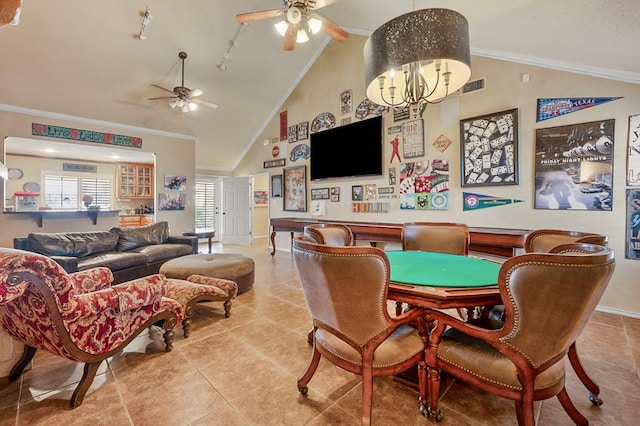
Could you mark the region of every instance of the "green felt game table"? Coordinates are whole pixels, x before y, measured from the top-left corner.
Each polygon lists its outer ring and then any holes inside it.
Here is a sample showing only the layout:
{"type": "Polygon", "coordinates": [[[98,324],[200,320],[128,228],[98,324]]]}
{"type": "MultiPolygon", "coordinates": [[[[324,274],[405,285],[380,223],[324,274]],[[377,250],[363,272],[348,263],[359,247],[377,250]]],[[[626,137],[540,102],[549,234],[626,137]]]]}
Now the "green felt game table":
{"type": "Polygon", "coordinates": [[[390,261],[390,276],[389,299],[421,307],[440,309],[493,305],[502,303],[497,285],[498,276],[500,265],[490,261],[473,257],[428,252],[410,251],[389,251],[385,253],[390,261]]]}

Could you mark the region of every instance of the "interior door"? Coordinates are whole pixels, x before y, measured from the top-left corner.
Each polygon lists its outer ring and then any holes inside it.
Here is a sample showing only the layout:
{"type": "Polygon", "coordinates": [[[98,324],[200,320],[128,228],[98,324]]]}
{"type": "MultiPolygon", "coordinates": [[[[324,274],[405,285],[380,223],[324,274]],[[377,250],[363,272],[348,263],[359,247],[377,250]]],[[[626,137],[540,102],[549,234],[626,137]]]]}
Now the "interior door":
{"type": "Polygon", "coordinates": [[[251,187],[250,178],[222,178],[222,191],[223,195],[222,204],[222,230],[221,241],[224,243],[230,243],[251,244],[251,218],[250,193],[251,187]]]}

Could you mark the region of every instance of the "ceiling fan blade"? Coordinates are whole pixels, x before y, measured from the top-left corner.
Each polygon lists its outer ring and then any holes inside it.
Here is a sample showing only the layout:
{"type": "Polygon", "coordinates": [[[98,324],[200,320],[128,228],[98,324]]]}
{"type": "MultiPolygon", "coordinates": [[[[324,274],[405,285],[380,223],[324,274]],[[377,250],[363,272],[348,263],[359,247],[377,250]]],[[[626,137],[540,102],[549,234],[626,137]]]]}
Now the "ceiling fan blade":
{"type": "Polygon", "coordinates": [[[191,89],[190,96],[192,97],[196,97],[200,96],[204,94],[204,91],[200,89],[193,89],[192,91],[191,89]]]}
{"type": "Polygon", "coordinates": [[[315,0],[315,4],[314,5],[309,7],[309,9],[314,10],[316,10],[329,5],[339,0],[315,0]]]}
{"type": "Polygon", "coordinates": [[[289,24],[286,33],[285,33],[283,50],[287,51],[291,51],[295,49],[296,40],[299,28],[299,24],[289,24]]]}
{"type": "Polygon", "coordinates": [[[154,100],[171,99],[176,99],[179,97],[175,96],[164,96],[162,97],[158,97],[148,98],[148,100],[154,100]]]}
{"type": "Polygon", "coordinates": [[[206,106],[212,108],[217,108],[219,107],[217,104],[208,102],[200,99],[191,99],[191,102],[195,103],[199,105],[206,106]]]}
{"type": "Polygon", "coordinates": [[[154,83],[150,84],[154,87],[158,88],[167,92],[174,94],[173,90],[170,90],[156,84],[152,84],[154,83]]]}
{"type": "Polygon", "coordinates": [[[334,23],[328,19],[318,14],[314,14],[309,17],[314,18],[321,20],[323,23],[322,27],[323,31],[337,41],[343,42],[347,39],[349,34],[344,30],[334,23]]]}
{"type": "Polygon", "coordinates": [[[287,12],[279,9],[275,9],[273,10],[257,11],[253,12],[243,13],[236,15],[237,21],[240,23],[246,23],[255,21],[265,19],[276,17],[284,14],[287,12]]]}

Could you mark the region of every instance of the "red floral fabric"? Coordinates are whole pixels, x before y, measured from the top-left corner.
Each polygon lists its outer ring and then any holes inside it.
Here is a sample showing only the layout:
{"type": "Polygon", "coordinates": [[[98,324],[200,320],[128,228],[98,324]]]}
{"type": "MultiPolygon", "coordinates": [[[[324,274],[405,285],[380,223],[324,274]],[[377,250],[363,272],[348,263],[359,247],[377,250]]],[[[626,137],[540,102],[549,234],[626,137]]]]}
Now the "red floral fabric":
{"type": "Polygon", "coordinates": [[[238,288],[235,282],[230,280],[194,274],[187,277],[187,281],[188,281],[200,284],[212,286],[220,289],[224,291],[227,297],[232,291],[234,295],[237,294],[238,288]]]}
{"type": "Polygon", "coordinates": [[[109,288],[113,276],[103,268],[83,274],[68,274],[54,261],[42,255],[16,250],[0,250],[0,326],[16,339],[30,346],[50,352],[72,360],[76,360],[65,346],[65,334],[78,349],[90,354],[105,353],[117,347],[138,330],[150,318],[163,311],[175,312],[180,322],[183,318],[183,310],[180,304],[174,300],[163,296],[166,290],[166,278],[162,275],[155,275],[109,288]],[[92,288],[101,289],[97,291],[88,291],[92,288]]]}

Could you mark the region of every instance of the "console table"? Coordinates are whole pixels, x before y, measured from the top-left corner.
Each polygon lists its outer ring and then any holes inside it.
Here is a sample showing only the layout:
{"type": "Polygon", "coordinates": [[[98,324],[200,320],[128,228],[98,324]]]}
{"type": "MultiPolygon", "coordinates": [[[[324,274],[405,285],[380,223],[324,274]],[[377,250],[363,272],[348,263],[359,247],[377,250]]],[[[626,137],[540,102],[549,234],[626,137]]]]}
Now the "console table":
{"type": "MultiPolygon", "coordinates": [[[[270,223],[272,230],[270,238],[272,246],[271,256],[275,255],[276,250],[275,239],[276,232],[290,232],[293,239],[294,233],[302,233],[306,225],[317,223],[339,223],[349,226],[356,241],[368,241],[374,244],[378,242],[401,242],[403,224],[391,223],[347,221],[331,220],[320,220],[301,218],[271,218],[270,223]]],[[[529,230],[500,228],[469,227],[470,237],[470,251],[478,252],[503,257],[510,257],[524,252],[524,242],[529,230]]]]}

